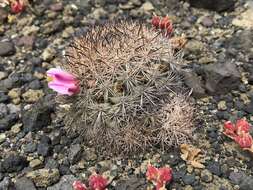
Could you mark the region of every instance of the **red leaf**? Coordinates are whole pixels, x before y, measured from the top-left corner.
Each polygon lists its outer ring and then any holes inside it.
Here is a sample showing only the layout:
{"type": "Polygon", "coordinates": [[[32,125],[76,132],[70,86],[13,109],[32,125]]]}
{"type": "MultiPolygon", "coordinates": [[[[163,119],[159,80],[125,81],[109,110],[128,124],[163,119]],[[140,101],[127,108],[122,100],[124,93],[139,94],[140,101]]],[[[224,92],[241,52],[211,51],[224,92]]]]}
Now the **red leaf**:
{"type": "Polygon", "coordinates": [[[73,185],[72,185],[74,189],[75,190],[87,190],[87,187],[84,185],[86,184],[84,184],[80,181],[74,181],[73,185]]]}
{"type": "Polygon", "coordinates": [[[105,190],[105,189],[108,184],[108,183],[107,179],[106,179],[100,175],[95,174],[95,175],[90,176],[89,179],[89,185],[92,190],[105,190]]]}
{"type": "Polygon", "coordinates": [[[155,28],[158,28],[159,26],[160,21],[160,17],[156,16],[153,16],[151,23],[155,28]]]}

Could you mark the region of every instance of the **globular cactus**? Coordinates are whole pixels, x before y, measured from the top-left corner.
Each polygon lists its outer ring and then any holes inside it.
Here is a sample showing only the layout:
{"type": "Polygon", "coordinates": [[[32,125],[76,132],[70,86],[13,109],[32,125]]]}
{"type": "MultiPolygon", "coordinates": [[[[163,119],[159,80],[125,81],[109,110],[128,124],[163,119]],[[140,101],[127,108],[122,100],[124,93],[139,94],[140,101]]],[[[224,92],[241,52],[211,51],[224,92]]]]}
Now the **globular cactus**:
{"type": "MultiPolygon", "coordinates": [[[[182,84],[179,76],[173,69],[173,65],[179,64],[182,60],[176,56],[169,38],[145,25],[138,22],[128,21],[123,21],[119,22],[112,22],[102,26],[96,26],[89,31],[83,36],[75,40],[66,51],[67,64],[60,65],[67,71],[75,75],[80,82],[80,92],[75,96],[71,97],[71,106],[66,115],[66,127],[70,133],[76,133],[81,135],[85,141],[90,143],[98,148],[104,148],[109,152],[114,152],[118,153],[131,152],[150,147],[156,143],[160,143],[161,134],[163,129],[159,117],[161,117],[160,111],[166,104],[168,108],[171,101],[176,95],[182,91],[182,84]]],[[[187,113],[179,117],[190,117],[193,115],[187,113]]],[[[192,119],[187,118],[181,122],[191,120],[192,119]]],[[[185,106],[183,101],[180,105],[185,106]]],[[[167,131],[165,134],[170,135],[167,131]]],[[[170,114],[173,114],[173,109],[170,114]]],[[[172,145],[175,143],[168,143],[172,145]]]]}

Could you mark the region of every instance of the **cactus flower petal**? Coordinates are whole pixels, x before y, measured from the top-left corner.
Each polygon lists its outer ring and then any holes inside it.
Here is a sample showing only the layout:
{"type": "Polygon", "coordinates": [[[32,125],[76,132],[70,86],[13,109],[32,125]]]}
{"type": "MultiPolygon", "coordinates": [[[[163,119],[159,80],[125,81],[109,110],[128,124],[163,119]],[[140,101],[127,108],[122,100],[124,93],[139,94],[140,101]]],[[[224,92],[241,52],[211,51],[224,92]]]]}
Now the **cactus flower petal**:
{"type": "Polygon", "coordinates": [[[72,185],[74,190],[87,190],[87,187],[84,185],[86,184],[84,184],[80,181],[74,181],[73,185],[72,185]]]}
{"type": "Polygon", "coordinates": [[[75,76],[60,69],[56,68],[53,68],[47,71],[48,83],[49,88],[50,88],[59,93],[60,94],[71,95],[75,94],[79,92],[79,83],[75,76]]]}

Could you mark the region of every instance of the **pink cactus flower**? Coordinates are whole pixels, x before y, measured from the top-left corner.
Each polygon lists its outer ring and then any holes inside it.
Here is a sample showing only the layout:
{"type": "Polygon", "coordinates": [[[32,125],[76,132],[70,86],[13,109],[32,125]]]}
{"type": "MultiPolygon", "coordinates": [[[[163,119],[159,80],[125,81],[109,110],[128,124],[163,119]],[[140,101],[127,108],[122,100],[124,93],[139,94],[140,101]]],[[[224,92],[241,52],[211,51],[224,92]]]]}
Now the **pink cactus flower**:
{"type": "Polygon", "coordinates": [[[236,124],[237,132],[239,134],[242,132],[248,133],[250,129],[250,125],[246,120],[242,119],[238,120],[237,120],[236,124]]]}
{"type": "Polygon", "coordinates": [[[15,14],[22,12],[25,8],[24,2],[21,0],[18,0],[11,2],[11,9],[12,13],[16,13],[15,14]]]}
{"type": "Polygon", "coordinates": [[[93,190],[105,190],[108,184],[108,180],[103,177],[103,176],[96,174],[95,174],[89,177],[89,187],[93,190]]]}
{"type": "Polygon", "coordinates": [[[241,148],[251,148],[253,141],[251,135],[248,133],[243,133],[242,136],[237,136],[233,139],[240,145],[241,148]]]}
{"type": "Polygon", "coordinates": [[[73,185],[72,185],[74,190],[87,190],[87,187],[84,185],[86,184],[84,184],[80,181],[74,181],[73,185]]]}
{"type": "Polygon", "coordinates": [[[68,95],[70,96],[79,92],[79,83],[75,76],[62,70],[58,68],[53,68],[47,71],[48,86],[52,89],[60,94],[64,95],[68,95]]]}

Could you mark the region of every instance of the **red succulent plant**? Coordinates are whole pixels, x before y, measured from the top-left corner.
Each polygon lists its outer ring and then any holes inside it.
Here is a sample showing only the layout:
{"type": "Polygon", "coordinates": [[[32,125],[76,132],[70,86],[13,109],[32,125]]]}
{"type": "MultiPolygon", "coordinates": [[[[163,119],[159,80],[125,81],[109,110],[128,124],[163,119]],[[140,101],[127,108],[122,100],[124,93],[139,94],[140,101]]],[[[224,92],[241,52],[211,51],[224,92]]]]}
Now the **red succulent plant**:
{"type": "Polygon", "coordinates": [[[107,185],[109,184],[107,179],[102,176],[97,174],[94,174],[90,176],[88,180],[89,187],[87,188],[85,184],[84,184],[80,181],[75,181],[73,184],[73,189],[76,190],[106,190],[107,185]]]}
{"type": "Polygon", "coordinates": [[[244,119],[239,119],[235,124],[235,126],[232,122],[228,121],[224,123],[224,134],[234,140],[241,148],[246,149],[252,152],[253,152],[253,141],[252,137],[249,132],[250,132],[250,124],[244,119]]]}
{"type": "Polygon", "coordinates": [[[236,143],[237,142],[240,146],[242,148],[251,148],[252,144],[252,138],[250,134],[248,133],[244,133],[240,136],[236,136],[234,139],[236,143]]]}
{"type": "Polygon", "coordinates": [[[156,190],[161,190],[165,189],[165,185],[171,181],[172,179],[172,169],[167,167],[159,168],[159,169],[151,165],[149,165],[147,169],[146,176],[147,180],[152,182],[155,186],[156,190]]]}

